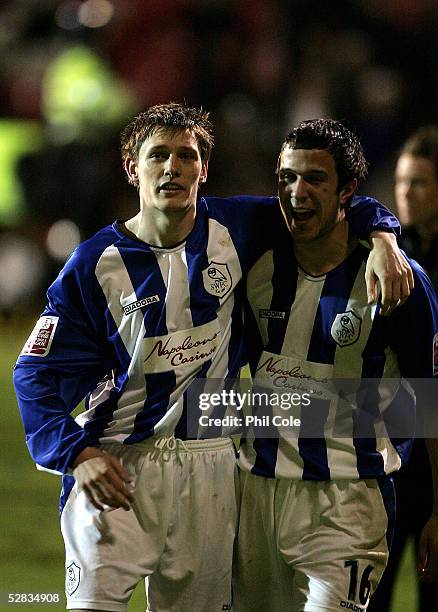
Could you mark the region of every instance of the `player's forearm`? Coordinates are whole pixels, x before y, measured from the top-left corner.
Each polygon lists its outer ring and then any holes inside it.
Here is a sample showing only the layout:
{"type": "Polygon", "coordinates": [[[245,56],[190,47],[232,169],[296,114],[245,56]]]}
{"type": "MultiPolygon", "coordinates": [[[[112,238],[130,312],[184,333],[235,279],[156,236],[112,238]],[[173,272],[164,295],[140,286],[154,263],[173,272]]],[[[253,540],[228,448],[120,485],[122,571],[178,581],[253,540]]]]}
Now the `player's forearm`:
{"type": "Polygon", "coordinates": [[[56,383],[38,376],[38,372],[34,368],[18,365],[14,371],[14,383],[19,407],[26,435],[26,442],[30,453],[34,461],[43,468],[63,474],[67,473],[71,469],[74,458],[86,447],[92,446],[93,442],[90,437],[75,421],[69,413],[69,408],[65,406],[61,398],[56,391],[56,383]]]}

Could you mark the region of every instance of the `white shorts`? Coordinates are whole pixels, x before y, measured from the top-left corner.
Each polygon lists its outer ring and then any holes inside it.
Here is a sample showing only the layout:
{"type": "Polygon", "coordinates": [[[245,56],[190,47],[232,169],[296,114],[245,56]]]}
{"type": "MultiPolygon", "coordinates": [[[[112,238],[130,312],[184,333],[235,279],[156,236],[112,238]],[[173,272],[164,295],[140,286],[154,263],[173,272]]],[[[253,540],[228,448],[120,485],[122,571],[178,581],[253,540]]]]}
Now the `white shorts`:
{"type": "Polygon", "coordinates": [[[134,479],[135,497],[133,510],[113,509],[102,512],[93,507],[83,492],[74,485],[61,516],[61,527],[66,549],[66,577],[67,609],[94,609],[124,612],[134,589],[140,580],[147,578],[148,609],[154,612],[211,612],[231,609],[231,573],[233,548],[237,522],[236,470],[234,445],[230,439],[177,441],[176,450],[156,449],[154,440],[129,446],[105,445],[104,449],[119,457],[134,479]]]}
{"type": "Polygon", "coordinates": [[[274,612],[341,612],[345,610],[360,612],[366,611],[371,593],[375,590],[387,563],[388,551],[387,534],[391,533],[394,509],[394,490],[392,479],[388,477],[382,480],[334,481],[322,482],[266,478],[241,472],[241,508],[234,590],[235,602],[233,608],[236,612],[261,612],[267,610],[274,612]]]}

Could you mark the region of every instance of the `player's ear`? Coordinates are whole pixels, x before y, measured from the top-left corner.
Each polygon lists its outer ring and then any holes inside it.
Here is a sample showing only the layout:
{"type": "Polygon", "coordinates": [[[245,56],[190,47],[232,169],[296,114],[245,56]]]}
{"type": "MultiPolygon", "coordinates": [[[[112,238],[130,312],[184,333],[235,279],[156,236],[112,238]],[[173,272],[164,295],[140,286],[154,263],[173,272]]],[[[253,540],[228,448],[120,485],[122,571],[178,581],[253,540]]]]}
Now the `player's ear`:
{"type": "Polygon", "coordinates": [[[345,205],[357,189],[357,179],[352,179],[352,180],[345,184],[340,191],[339,196],[341,207],[344,207],[345,205]]]}
{"type": "Polygon", "coordinates": [[[205,183],[207,179],[208,169],[208,161],[207,161],[203,163],[201,170],[200,176],[199,183],[205,183]]]}
{"type": "Polygon", "coordinates": [[[129,184],[134,185],[138,185],[139,183],[137,169],[137,165],[135,161],[131,158],[129,157],[125,160],[124,164],[124,168],[127,175],[129,184]]]}

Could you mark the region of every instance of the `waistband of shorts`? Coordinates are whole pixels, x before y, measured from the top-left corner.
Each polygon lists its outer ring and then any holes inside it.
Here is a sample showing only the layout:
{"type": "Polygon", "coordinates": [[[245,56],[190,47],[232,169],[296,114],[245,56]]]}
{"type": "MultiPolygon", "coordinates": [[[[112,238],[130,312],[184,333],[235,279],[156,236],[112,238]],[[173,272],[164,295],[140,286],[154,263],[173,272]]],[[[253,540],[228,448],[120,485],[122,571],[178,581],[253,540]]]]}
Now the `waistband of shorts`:
{"type": "Polygon", "coordinates": [[[215,450],[220,450],[230,448],[234,448],[234,444],[231,438],[219,438],[192,440],[184,440],[170,436],[156,436],[158,437],[148,438],[142,441],[134,443],[131,447],[136,449],[141,452],[153,450],[165,452],[170,452],[175,451],[179,453],[186,452],[194,453],[215,450]]]}

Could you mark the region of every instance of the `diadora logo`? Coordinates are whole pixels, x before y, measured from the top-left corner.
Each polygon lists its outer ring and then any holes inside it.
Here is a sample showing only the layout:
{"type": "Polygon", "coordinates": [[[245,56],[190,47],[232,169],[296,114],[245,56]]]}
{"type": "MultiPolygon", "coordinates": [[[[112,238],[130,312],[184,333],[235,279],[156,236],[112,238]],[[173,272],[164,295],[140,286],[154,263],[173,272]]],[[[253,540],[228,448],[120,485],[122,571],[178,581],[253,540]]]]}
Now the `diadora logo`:
{"type": "Polygon", "coordinates": [[[349,610],[353,612],[366,612],[366,608],[356,605],[355,603],[344,600],[341,600],[339,604],[340,608],[349,610]]]}
{"type": "Polygon", "coordinates": [[[259,308],[259,318],[272,319],[284,319],[286,314],[285,311],[281,311],[266,309],[259,308]]]}
{"type": "Polygon", "coordinates": [[[76,591],[79,586],[80,580],[81,568],[73,562],[66,568],[66,591],[68,595],[72,595],[76,591]]]}
{"type": "Polygon", "coordinates": [[[232,277],[227,264],[212,261],[205,270],[202,271],[205,290],[212,295],[219,297],[223,297],[232,289],[232,277]]]}
{"type": "Polygon", "coordinates": [[[123,307],[124,314],[127,315],[143,307],[160,301],[159,295],[154,295],[136,301],[123,307]]]}
{"type": "Polygon", "coordinates": [[[351,310],[341,313],[339,313],[334,320],[331,329],[331,336],[340,347],[344,347],[355,343],[358,339],[360,335],[362,319],[351,310]]]}

